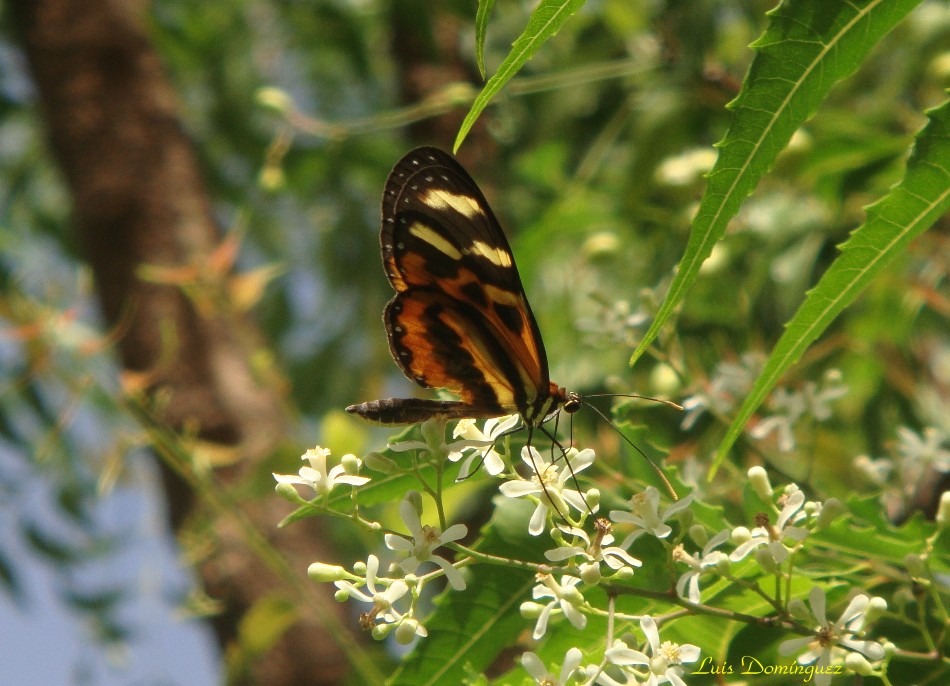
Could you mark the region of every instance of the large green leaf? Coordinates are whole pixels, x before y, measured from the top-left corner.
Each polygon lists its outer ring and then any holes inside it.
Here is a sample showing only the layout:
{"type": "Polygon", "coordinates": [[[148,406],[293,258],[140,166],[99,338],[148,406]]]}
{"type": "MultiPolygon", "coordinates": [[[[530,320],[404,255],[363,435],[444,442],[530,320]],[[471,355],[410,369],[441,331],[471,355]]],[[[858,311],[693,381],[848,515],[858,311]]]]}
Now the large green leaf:
{"type": "Polygon", "coordinates": [[[751,416],[787,369],[798,360],[806,349],[828,326],[843,309],[852,303],[878,273],[895,257],[903,252],[912,239],[934,224],[950,207],[950,100],[928,112],[930,120],[918,136],[903,179],[887,196],[867,208],[867,220],[841,247],[841,253],[810,292],[787,326],[750,393],[739,410],[718,450],[712,469],[719,465],[751,416]]]}
{"type": "Polygon", "coordinates": [[[730,106],[736,113],[729,131],[718,145],[720,152],[692,228],[688,244],[674,279],[653,323],[632,355],[632,365],[653,341],[697,277],[702,264],[760,178],[766,173],[798,127],[813,115],[833,85],[854,72],[877,42],[914,8],[921,0],[791,0],[770,11],[770,24],[763,36],[751,45],[757,52],[740,92],[730,106]]]}
{"type": "MultiPolygon", "coordinates": [[[[851,560],[864,561],[870,558],[891,564],[899,568],[905,566],[908,555],[920,555],[925,540],[934,534],[935,524],[928,522],[918,513],[899,526],[888,520],[877,496],[849,499],[848,506],[853,516],[838,518],[829,526],[815,533],[811,539],[827,551],[833,551],[844,564],[849,564],[851,560]]],[[[934,555],[929,559],[935,570],[946,569],[947,555],[934,555]]]]}
{"type": "MultiPolygon", "coordinates": [[[[585,4],[586,0],[542,0],[533,12],[523,33],[514,41],[511,51],[477,97],[461,126],[452,150],[456,152],[480,114],[492,99],[504,86],[537,51],[545,42],[556,34],[573,13],[585,4]]],[[[479,13],[486,20],[491,7],[486,5],[484,13],[480,7],[479,13]]]]}

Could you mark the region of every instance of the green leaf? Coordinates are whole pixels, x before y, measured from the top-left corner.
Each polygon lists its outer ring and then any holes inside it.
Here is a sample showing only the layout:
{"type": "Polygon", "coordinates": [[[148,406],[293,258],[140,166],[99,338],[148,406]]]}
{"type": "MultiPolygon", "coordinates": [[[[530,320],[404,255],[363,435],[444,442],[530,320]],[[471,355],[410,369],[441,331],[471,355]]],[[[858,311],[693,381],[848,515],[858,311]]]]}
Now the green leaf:
{"type": "MultiPolygon", "coordinates": [[[[919,512],[898,527],[887,520],[877,495],[860,498],[853,498],[848,501],[848,508],[853,516],[837,518],[830,526],[815,533],[812,539],[827,551],[844,561],[851,560],[863,561],[870,558],[880,562],[886,562],[902,568],[908,555],[919,555],[924,549],[926,539],[932,535],[935,528],[933,523],[925,521],[919,512]]],[[[930,561],[939,569],[941,565],[941,555],[934,555],[930,561]]]]}
{"type": "Polygon", "coordinates": [[[486,73],[484,61],[484,46],[488,23],[492,11],[496,0],[479,0],[475,19],[476,27],[476,60],[480,75],[484,78],[486,73]]]}
{"type": "Polygon", "coordinates": [[[833,85],[853,73],[878,41],[918,4],[921,0],[858,0],[854,2],[835,0],[793,0],[782,4],[769,13],[770,24],[763,36],[751,45],[757,52],[739,94],[729,107],[735,110],[735,117],[727,134],[717,146],[720,152],[692,228],[688,244],[666,297],[659,309],[655,319],[631,357],[632,366],[653,341],[699,274],[701,265],[724,234],[728,223],[802,123],[813,115],[833,85]]]}
{"type": "Polygon", "coordinates": [[[867,219],[841,247],[841,253],[806,297],[804,302],[786,326],[786,330],[776,345],[760,376],[739,410],[719,448],[710,470],[714,472],[744,428],[745,424],[786,370],[799,359],[805,350],[896,256],[904,251],[911,240],[931,226],[950,209],[950,100],[928,112],[930,121],[918,135],[903,180],[885,197],[867,208],[867,219]]]}
{"type": "MultiPolygon", "coordinates": [[[[436,612],[424,622],[430,636],[420,642],[388,683],[392,686],[429,686],[439,684],[460,684],[466,673],[466,665],[478,672],[489,666],[500,652],[515,644],[530,622],[520,616],[520,603],[530,598],[530,589],[536,582],[532,570],[484,564],[471,565],[466,588],[462,593],[449,590],[438,599],[436,612]]],[[[503,557],[543,560],[543,546],[538,538],[527,535],[527,524],[531,511],[531,503],[499,498],[494,515],[477,547],[480,551],[503,557]]]]}
{"type": "Polygon", "coordinates": [[[549,38],[553,37],[565,23],[571,15],[584,5],[586,0],[542,0],[533,12],[523,33],[514,42],[511,51],[477,97],[461,126],[453,147],[455,153],[480,114],[492,99],[549,38]]]}

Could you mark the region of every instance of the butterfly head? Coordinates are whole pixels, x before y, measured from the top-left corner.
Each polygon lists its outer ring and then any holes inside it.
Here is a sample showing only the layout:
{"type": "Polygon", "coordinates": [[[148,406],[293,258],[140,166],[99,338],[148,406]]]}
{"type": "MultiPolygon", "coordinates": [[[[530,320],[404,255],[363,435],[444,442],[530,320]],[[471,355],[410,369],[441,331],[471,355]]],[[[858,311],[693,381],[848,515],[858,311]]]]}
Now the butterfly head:
{"type": "Polygon", "coordinates": [[[566,391],[564,388],[558,389],[564,393],[565,398],[562,405],[562,409],[569,414],[574,414],[580,409],[583,402],[579,394],[572,391],[566,391]]]}

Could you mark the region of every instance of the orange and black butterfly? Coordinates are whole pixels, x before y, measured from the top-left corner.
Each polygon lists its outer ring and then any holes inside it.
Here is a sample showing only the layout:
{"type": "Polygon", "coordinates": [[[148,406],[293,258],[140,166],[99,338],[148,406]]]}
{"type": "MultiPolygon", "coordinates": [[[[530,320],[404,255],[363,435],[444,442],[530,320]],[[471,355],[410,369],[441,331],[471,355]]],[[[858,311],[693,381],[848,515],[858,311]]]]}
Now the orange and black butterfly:
{"type": "Polygon", "coordinates": [[[385,309],[383,317],[392,355],[406,376],[423,387],[443,388],[461,396],[459,401],[420,399],[384,399],[348,406],[347,411],[382,424],[412,424],[431,418],[490,418],[518,412],[530,431],[559,409],[574,413],[581,405],[579,396],[550,381],[546,355],[538,326],[529,306],[507,238],[477,185],[451,155],[430,146],[409,151],[394,167],[386,182],[382,205],[381,249],[386,274],[396,293],[385,309]]]}

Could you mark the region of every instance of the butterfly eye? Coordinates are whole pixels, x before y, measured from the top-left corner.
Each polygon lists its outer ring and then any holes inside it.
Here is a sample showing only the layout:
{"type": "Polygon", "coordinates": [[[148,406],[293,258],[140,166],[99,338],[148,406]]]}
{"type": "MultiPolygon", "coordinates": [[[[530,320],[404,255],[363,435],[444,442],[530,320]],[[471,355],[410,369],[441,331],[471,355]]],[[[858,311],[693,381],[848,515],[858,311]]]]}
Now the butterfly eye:
{"type": "Polygon", "coordinates": [[[582,401],[579,395],[574,392],[569,392],[566,400],[563,405],[563,410],[570,414],[576,413],[581,407],[582,401]]]}

